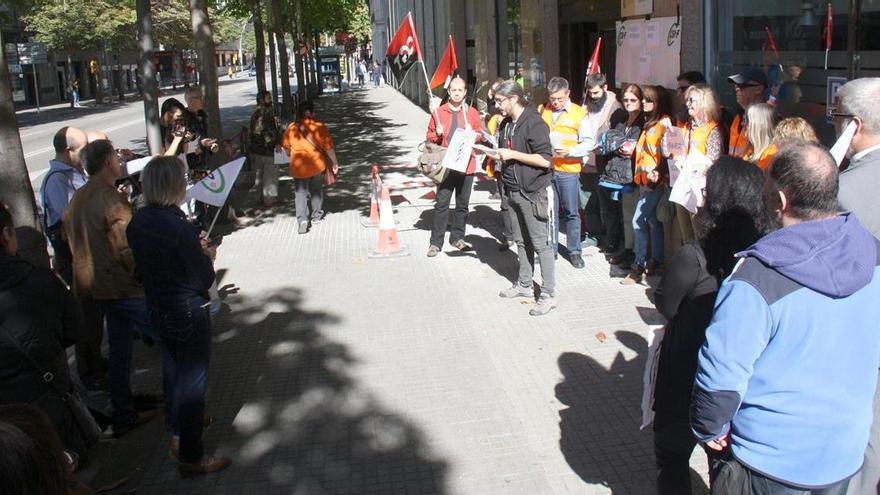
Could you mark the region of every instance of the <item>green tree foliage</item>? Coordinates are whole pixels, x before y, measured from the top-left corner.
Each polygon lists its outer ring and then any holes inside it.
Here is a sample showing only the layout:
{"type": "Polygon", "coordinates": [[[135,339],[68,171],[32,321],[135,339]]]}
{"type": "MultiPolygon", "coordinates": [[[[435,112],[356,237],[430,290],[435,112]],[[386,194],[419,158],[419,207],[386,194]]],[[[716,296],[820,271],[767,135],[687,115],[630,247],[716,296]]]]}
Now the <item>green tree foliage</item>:
{"type": "Polygon", "coordinates": [[[27,29],[35,32],[37,40],[46,43],[51,50],[68,50],[73,49],[88,50],[101,48],[114,49],[133,48],[136,44],[136,31],[135,27],[136,17],[133,2],[129,0],[49,0],[36,3],[23,18],[27,29]]]}

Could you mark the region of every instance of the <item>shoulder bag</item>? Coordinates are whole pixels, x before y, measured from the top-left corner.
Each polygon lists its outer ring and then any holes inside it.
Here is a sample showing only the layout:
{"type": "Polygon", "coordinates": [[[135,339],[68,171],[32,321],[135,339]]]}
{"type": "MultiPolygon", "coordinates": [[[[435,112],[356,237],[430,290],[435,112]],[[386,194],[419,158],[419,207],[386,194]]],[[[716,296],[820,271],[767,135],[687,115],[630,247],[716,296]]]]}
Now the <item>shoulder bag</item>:
{"type": "Polygon", "coordinates": [[[334,185],[337,181],[337,175],[333,170],[333,163],[325,149],[316,143],[311,137],[307,129],[299,122],[295,122],[300,132],[309,143],[313,147],[322,154],[327,164],[324,175],[323,182],[324,186],[327,187],[334,185]]]}
{"type": "Polygon", "coordinates": [[[419,147],[420,154],[417,161],[418,170],[436,184],[443,182],[449,173],[448,169],[442,166],[442,164],[447,148],[441,146],[430,142],[424,142],[419,147]]]}
{"type": "Polygon", "coordinates": [[[0,324],[0,328],[17,349],[30,363],[34,368],[40,372],[44,381],[58,394],[69,409],[78,428],[83,440],[87,446],[92,446],[100,440],[102,431],[77,391],[73,388],[69,391],[65,391],[55,380],[54,374],[43,367],[27,352],[13,335],[4,327],[0,324]]]}

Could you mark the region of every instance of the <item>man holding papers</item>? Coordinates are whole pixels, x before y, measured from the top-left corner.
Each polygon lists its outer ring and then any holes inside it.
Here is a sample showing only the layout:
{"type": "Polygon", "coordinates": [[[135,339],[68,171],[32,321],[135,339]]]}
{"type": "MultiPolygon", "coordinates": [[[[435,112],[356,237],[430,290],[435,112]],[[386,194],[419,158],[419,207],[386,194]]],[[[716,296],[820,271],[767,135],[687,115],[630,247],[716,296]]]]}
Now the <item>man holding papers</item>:
{"type": "MultiPolygon", "coordinates": [[[[443,245],[448,222],[450,200],[455,193],[456,207],[453,215],[450,239],[451,246],[463,251],[471,249],[464,239],[470,196],[473,186],[473,177],[476,167],[476,160],[472,151],[468,156],[466,165],[462,163],[461,171],[450,169],[444,181],[437,185],[434,213],[434,222],[427,257],[434,257],[438,255],[443,245]]],[[[456,131],[460,129],[479,133],[482,129],[482,122],[476,109],[464,103],[467,91],[465,81],[456,74],[449,84],[448,101],[432,112],[426,136],[428,142],[448,147],[456,131]]]]}

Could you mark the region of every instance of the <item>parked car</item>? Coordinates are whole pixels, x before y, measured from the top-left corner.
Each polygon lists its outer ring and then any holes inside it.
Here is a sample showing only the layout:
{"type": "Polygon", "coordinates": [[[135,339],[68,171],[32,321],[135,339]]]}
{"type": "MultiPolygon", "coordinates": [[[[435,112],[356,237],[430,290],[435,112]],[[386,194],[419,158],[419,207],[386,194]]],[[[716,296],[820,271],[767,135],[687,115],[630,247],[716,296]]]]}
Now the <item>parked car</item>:
{"type": "Polygon", "coordinates": [[[255,67],[251,67],[248,72],[248,76],[251,77],[256,77],[257,73],[256,69],[255,67]]]}

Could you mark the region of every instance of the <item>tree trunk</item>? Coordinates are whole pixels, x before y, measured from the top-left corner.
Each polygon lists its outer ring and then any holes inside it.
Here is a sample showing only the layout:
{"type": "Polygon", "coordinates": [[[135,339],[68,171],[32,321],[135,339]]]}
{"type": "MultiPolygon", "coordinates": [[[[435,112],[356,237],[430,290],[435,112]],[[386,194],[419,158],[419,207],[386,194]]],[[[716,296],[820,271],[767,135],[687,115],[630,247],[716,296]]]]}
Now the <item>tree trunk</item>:
{"type": "Polygon", "coordinates": [[[306,54],[301,44],[302,34],[301,24],[299,20],[300,16],[300,2],[296,3],[296,18],[292,24],[295,33],[294,38],[294,42],[296,46],[295,69],[297,77],[297,96],[299,102],[308,99],[308,95],[306,77],[305,70],[306,72],[306,54]]]}
{"type": "Polygon", "coordinates": [[[270,28],[267,32],[269,40],[269,52],[271,76],[271,88],[273,101],[276,108],[276,111],[279,104],[278,99],[277,69],[275,43],[275,36],[273,31],[270,28]]]}
{"type": "Polygon", "coordinates": [[[258,93],[266,90],[265,73],[265,63],[266,55],[264,29],[262,18],[262,12],[259,0],[254,0],[252,9],[253,23],[254,28],[256,45],[255,63],[257,82],[258,93]]]}
{"type": "Polygon", "coordinates": [[[139,71],[141,75],[141,91],[143,99],[147,141],[150,154],[158,154],[162,148],[161,135],[159,124],[158,90],[156,76],[156,68],[154,62],[154,52],[153,29],[150,6],[151,0],[137,0],[137,10],[139,57],[139,71]]]}
{"type": "Polygon", "coordinates": [[[199,59],[199,72],[204,94],[205,111],[207,115],[207,129],[209,137],[222,139],[222,128],[219,109],[218,80],[212,29],[209,19],[206,0],[189,0],[191,12],[192,30],[194,40],[199,59]]]}
{"type": "Polygon", "coordinates": [[[323,85],[321,68],[320,49],[320,34],[317,30],[314,32],[315,44],[314,52],[315,54],[315,63],[316,85],[316,90],[318,95],[323,94],[323,85]]]}
{"type": "Polygon", "coordinates": [[[19,254],[35,264],[48,267],[48,257],[45,240],[43,236],[34,194],[23,153],[12,96],[11,80],[8,68],[2,31],[0,31],[0,197],[10,208],[19,241],[19,254]]]}
{"type": "Polygon", "coordinates": [[[281,115],[283,119],[289,119],[291,115],[292,104],[290,86],[289,58],[287,50],[285,35],[283,27],[285,23],[282,17],[279,0],[269,0],[273,27],[278,45],[278,60],[280,72],[282,97],[282,106],[281,115]]]}

